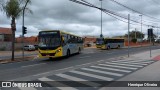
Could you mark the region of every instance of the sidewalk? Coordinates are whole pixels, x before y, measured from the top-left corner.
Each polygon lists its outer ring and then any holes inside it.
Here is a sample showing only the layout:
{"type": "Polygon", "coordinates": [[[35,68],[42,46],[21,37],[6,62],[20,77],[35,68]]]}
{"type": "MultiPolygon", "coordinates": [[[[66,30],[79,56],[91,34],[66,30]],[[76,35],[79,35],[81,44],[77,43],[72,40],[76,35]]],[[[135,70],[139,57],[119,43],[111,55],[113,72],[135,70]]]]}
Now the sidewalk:
{"type": "Polygon", "coordinates": [[[22,51],[15,51],[15,59],[16,60],[12,61],[11,60],[12,51],[0,51],[0,63],[6,63],[17,62],[31,60],[35,58],[36,58],[37,54],[38,56],[38,51],[24,51],[24,56],[25,60],[23,60],[22,55],[22,51]]]}
{"type": "MultiPolygon", "coordinates": [[[[156,62],[141,69],[136,71],[137,72],[134,72],[116,81],[160,81],[160,49],[157,50],[152,50],[152,57],[150,57],[150,55],[149,51],[142,53],[132,55],[128,58],[125,59],[128,60],[135,60],[136,58],[137,62],[139,60],[156,60],[156,62]]],[[[106,85],[106,87],[99,89],[102,90],[160,90],[160,87],[107,87],[106,85]]]]}
{"type": "MultiPolygon", "coordinates": [[[[11,56],[12,52],[13,51],[0,51],[0,57],[11,56]]],[[[37,51],[24,51],[24,54],[37,54],[37,51]]],[[[22,51],[15,51],[15,55],[22,55],[22,51]]]]}

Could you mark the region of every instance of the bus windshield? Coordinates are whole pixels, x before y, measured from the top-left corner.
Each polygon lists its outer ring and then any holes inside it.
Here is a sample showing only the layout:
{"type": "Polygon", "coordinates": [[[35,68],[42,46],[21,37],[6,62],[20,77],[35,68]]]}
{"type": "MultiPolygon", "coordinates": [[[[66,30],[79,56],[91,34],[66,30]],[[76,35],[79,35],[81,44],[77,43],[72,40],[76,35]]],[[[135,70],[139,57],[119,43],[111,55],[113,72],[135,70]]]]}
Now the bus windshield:
{"type": "Polygon", "coordinates": [[[96,43],[97,45],[102,44],[104,44],[104,39],[98,38],[97,37],[96,43]]]}
{"type": "Polygon", "coordinates": [[[46,48],[44,47],[48,48],[52,48],[57,47],[61,45],[61,40],[59,32],[40,32],[39,35],[39,47],[42,48],[46,48]]]}

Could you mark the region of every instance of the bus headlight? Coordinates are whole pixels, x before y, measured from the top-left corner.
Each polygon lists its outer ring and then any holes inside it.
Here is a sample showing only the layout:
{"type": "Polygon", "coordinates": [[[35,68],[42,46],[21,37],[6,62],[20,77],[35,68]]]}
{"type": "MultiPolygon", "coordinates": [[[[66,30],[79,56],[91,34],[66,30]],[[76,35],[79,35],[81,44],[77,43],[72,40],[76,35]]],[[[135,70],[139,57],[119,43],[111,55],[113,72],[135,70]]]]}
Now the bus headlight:
{"type": "Polygon", "coordinates": [[[61,51],[62,50],[60,49],[55,52],[57,53],[61,51]]]}

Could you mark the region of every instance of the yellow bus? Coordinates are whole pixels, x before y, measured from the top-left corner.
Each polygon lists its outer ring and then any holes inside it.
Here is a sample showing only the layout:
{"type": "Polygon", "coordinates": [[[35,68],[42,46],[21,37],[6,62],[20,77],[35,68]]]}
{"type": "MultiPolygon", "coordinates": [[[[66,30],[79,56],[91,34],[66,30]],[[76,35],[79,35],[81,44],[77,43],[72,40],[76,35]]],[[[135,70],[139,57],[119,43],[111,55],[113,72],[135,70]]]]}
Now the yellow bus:
{"type": "Polygon", "coordinates": [[[65,56],[69,57],[72,54],[76,53],[80,53],[83,48],[83,38],[69,33],[58,30],[49,30],[47,31],[40,31],[38,36],[39,46],[38,50],[39,52],[39,57],[46,57],[51,59],[53,58],[65,56]]]}
{"type": "Polygon", "coordinates": [[[106,49],[117,48],[124,47],[124,39],[120,38],[97,38],[96,43],[96,47],[102,49],[106,49]]]}

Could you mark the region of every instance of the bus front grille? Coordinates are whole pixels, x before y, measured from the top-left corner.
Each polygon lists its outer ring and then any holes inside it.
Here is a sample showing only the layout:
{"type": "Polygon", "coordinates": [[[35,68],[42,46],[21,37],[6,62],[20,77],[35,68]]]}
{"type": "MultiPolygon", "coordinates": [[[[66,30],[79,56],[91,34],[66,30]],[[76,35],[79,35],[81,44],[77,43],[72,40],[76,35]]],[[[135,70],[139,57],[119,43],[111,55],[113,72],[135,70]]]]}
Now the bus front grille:
{"type": "Polygon", "coordinates": [[[42,56],[55,56],[55,53],[41,53],[42,56]]]}

